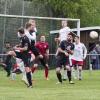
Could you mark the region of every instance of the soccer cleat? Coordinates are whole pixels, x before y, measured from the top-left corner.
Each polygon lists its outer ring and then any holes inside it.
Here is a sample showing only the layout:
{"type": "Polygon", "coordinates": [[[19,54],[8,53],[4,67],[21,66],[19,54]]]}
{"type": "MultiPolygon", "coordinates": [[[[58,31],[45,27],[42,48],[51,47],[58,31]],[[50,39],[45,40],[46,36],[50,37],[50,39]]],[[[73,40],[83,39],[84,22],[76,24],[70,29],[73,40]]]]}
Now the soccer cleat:
{"type": "Polygon", "coordinates": [[[79,76],[78,80],[82,80],[82,76],[79,76]]]}
{"type": "Polygon", "coordinates": [[[31,85],[26,86],[29,88],[33,88],[33,86],[31,85]]]}
{"type": "Polygon", "coordinates": [[[83,80],[81,79],[83,78],[79,78],[79,81],[83,80]]]}
{"type": "Polygon", "coordinates": [[[55,84],[62,84],[62,82],[58,82],[55,84]]]}
{"type": "Polygon", "coordinates": [[[72,81],[70,81],[69,84],[76,84],[72,81]]]}
{"type": "Polygon", "coordinates": [[[50,78],[46,78],[47,82],[49,79],[50,78]]]}

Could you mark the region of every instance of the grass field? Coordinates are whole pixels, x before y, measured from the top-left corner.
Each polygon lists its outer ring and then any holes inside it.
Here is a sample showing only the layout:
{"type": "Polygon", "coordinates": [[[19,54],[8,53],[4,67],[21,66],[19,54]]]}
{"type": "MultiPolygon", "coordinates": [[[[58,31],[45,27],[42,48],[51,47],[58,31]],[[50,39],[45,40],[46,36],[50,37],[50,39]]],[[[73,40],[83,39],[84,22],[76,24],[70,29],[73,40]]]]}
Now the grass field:
{"type": "Polygon", "coordinates": [[[33,88],[26,88],[26,87],[21,80],[21,75],[18,75],[16,81],[13,81],[6,77],[4,76],[6,76],[5,72],[1,71],[0,72],[0,100],[100,100],[100,71],[93,71],[90,73],[89,71],[85,71],[83,72],[84,76],[84,79],[81,81],[75,80],[75,84],[68,84],[68,81],[64,82],[61,86],[61,84],[56,84],[57,80],[56,78],[55,71],[51,70],[50,73],[50,80],[48,81],[45,80],[43,75],[43,71],[37,71],[33,76],[34,81],[33,82],[33,88]]]}

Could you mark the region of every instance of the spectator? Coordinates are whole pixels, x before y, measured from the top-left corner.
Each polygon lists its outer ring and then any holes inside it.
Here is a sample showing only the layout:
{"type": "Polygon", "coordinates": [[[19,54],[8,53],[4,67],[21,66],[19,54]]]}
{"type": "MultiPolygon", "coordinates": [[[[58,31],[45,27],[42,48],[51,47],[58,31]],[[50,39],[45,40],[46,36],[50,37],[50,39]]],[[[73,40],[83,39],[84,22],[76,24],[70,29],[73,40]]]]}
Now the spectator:
{"type": "Polygon", "coordinates": [[[96,62],[97,58],[97,54],[98,54],[95,48],[93,48],[90,52],[91,56],[90,54],[90,61],[92,65],[92,69],[96,69],[96,64],[97,60],[96,62]]]}

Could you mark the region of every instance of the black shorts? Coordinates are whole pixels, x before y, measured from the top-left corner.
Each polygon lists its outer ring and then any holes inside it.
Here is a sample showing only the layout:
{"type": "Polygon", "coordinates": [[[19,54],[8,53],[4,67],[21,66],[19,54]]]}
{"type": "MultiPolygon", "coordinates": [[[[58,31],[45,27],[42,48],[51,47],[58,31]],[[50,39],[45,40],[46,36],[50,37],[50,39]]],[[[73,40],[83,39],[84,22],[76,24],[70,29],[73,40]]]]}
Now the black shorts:
{"type": "Polygon", "coordinates": [[[15,52],[16,54],[16,58],[22,59],[23,63],[24,61],[24,66],[27,67],[31,66],[30,65],[30,58],[28,53],[19,52],[15,52]]]}
{"type": "MultiPolygon", "coordinates": [[[[47,56],[43,56],[43,61],[47,64],[48,64],[48,60],[47,56]]],[[[40,61],[37,57],[34,62],[34,64],[40,64],[40,61]]]]}
{"type": "Polygon", "coordinates": [[[56,61],[56,68],[60,67],[61,69],[63,65],[64,66],[68,65],[69,66],[70,65],[69,58],[70,57],[67,57],[57,56],[56,61]]]}
{"type": "Polygon", "coordinates": [[[46,64],[48,64],[48,60],[49,60],[47,56],[43,56],[44,61],[45,59],[46,64]]]}
{"type": "Polygon", "coordinates": [[[40,56],[39,50],[34,46],[32,46],[31,49],[32,53],[37,57],[39,54],[40,56]]]}

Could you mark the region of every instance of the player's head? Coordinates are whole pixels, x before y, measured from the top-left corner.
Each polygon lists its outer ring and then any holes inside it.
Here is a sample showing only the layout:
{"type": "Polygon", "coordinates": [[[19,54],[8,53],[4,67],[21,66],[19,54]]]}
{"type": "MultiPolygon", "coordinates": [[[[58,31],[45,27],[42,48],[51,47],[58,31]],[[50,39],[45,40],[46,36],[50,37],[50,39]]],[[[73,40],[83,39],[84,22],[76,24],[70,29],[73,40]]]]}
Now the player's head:
{"type": "Polygon", "coordinates": [[[31,25],[35,28],[36,27],[36,23],[34,19],[30,19],[28,22],[31,24],[33,24],[31,25]]]}
{"type": "Polygon", "coordinates": [[[41,35],[40,37],[40,41],[43,42],[47,41],[46,40],[45,35],[41,35]]]}
{"type": "Polygon", "coordinates": [[[21,37],[23,37],[25,35],[24,28],[23,29],[22,27],[18,29],[18,32],[21,37]]]}
{"type": "Polygon", "coordinates": [[[11,46],[10,42],[6,42],[5,45],[6,48],[10,48],[11,46]]]}
{"type": "Polygon", "coordinates": [[[68,21],[64,20],[61,22],[62,26],[62,27],[66,27],[67,26],[67,22],[68,21]]]}
{"type": "Polygon", "coordinates": [[[32,24],[28,22],[25,24],[25,28],[30,32],[34,32],[34,28],[32,24]]]}
{"type": "Polygon", "coordinates": [[[67,41],[72,42],[73,41],[73,37],[72,34],[68,34],[67,37],[67,41]]]}
{"type": "Polygon", "coordinates": [[[74,38],[75,43],[79,43],[80,41],[80,37],[79,36],[75,36],[75,40],[74,38]]]}
{"type": "Polygon", "coordinates": [[[37,31],[36,28],[36,21],[33,19],[31,19],[27,22],[30,23],[32,25],[32,29],[31,32],[36,32],[37,31]]]}

